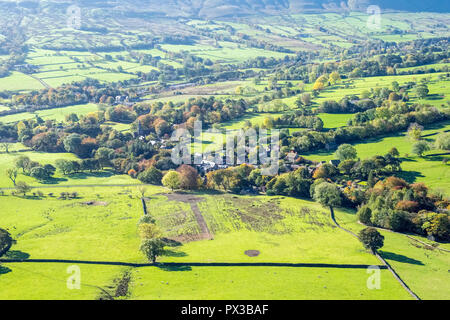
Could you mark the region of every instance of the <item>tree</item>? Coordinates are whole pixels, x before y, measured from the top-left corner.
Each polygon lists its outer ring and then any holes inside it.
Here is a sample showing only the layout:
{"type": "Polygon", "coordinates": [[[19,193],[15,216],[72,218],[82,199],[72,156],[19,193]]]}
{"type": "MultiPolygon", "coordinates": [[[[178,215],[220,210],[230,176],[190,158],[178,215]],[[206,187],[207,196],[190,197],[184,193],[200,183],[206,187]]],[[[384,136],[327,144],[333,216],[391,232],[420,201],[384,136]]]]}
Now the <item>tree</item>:
{"type": "Polygon", "coordinates": [[[430,150],[430,146],[428,142],[424,141],[418,141],[418,142],[414,144],[412,149],[412,153],[422,157],[425,152],[430,150]]]}
{"type": "Polygon", "coordinates": [[[82,138],[79,134],[73,133],[65,138],[63,141],[64,147],[66,151],[71,153],[78,154],[80,151],[82,142],[82,138]]]}
{"type": "Polygon", "coordinates": [[[145,171],[138,175],[138,179],[142,182],[148,184],[160,185],[163,177],[163,173],[155,167],[151,166],[151,167],[145,170],[145,171]]]}
{"type": "Polygon", "coordinates": [[[63,159],[59,159],[55,161],[55,164],[57,168],[58,169],[65,175],[71,172],[72,164],[71,166],[71,161],[63,159]]]}
{"type": "Polygon", "coordinates": [[[9,232],[5,230],[0,228],[0,257],[1,257],[7,253],[15,242],[12,238],[9,232]]]}
{"type": "Polygon", "coordinates": [[[395,147],[393,147],[389,152],[389,154],[393,156],[394,157],[399,157],[400,155],[400,154],[397,148],[395,147]]]}
{"type": "Polygon", "coordinates": [[[397,81],[393,81],[392,84],[392,89],[396,92],[398,92],[400,90],[400,86],[398,82],[397,81]]]}
{"type": "Polygon", "coordinates": [[[26,196],[27,193],[31,191],[32,188],[26,183],[22,181],[20,181],[16,183],[16,188],[17,192],[18,192],[26,196]]]}
{"type": "Polygon", "coordinates": [[[329,82],[332,84],[334,84],[340,81],[341,79],[341,78],[340,74],[336,71],[335,71],[331,73],[329,77],[329,82]]]}
{"type": "Polygon", "coordinates": [[[43,181],[47,180],[49,177],[48,172],[42,167],[33,167],[30,172],[30,176],[38,180],[43,181]]]}
{"type": "Polygon", "coordinates": [[[416,87],[416,93],[419,98],[422,99],[426,98],[429,93],[429,89],[428,89],[427,85],[423,84],[416,87]]]}
{"type": "Polygon", "coordinates": [[[157,257],[161,256],[164,252],[165,242],[161,239],[155,238],[157,239],[146,239],[142,241],[140,249],[143,254],[147,257],[150,262],[155,263],[156,263],[157,257]]]}
{"type": "Polygon", "coordinates": [[[316,81],[313,87],[313,91],[320,91],[324,89],[325,87],[324,83],[319,81],[316,81]]]}
{"type": "Polygon", "coordinates": [[[1,142],[0,145],[2,148],[3,149],[4,149],[6,153],[9,153],[9,150],[10,142],[4,141],[5,142],[1,142]]]}
{"type": "Polygon", "coordinates": [[[429,224],[425,224],[424,226],[427,233],[436,237],[442,240],[448,240],[450,237],[450,219],[449,215],[441,213],[441,214],[434,214],[429,224]]]}
{"type": "Polygon", "coordinates": [[[408,130],[408,134],[413,140],[417,140],[417,141],[421,139],[423,129],[424,129],[423,127],[416,123],[412,123],[409,127],[408,130]]]}
{"type": "Polygon", "coordinates": [[[336,152],[336,156],[337,156],[339,160],[343,161],[348,160],[352,160],[357,158],[357,152],[355,148],[351,145],[347,144],[344,144],[340,145],[336,152]]]}
{"type": "Polygon", "coordinates": [[[25,173],[25,172],[29,166],[29,165],[31,162],[30,158],[26,156],[21,156],[15,159],[15,165],[18,169],[22,169],[22,172],[25,173]]]}
{"type": "Polygon", "coordinates": [[[379,233],[375,228],[370,227],[364,229],[360,231],[359,236],[360,241],[361,241],[366,249],[370,249],[374,252],[379,249],[383,247],[384,243],[384,236],[379,233]]]}
{"type": "Polygon", "coordinates": [[[331,208],[341,205],[342,200],[340,192],[335,185],[327,182],[324,182],[317,185],[314,190],[314,200],[321,204],[322,206],[331,208]]]}
{"type": "Polygon", "coordinates": [[[18,173],[16,169],[8,169],[6,172],[9,179],[13,182],[14,186],[16,186],[16,181],[18,174],[18,173]]]}
{"type": "Polygon", "coordinates": [[[305,106],[307,106],[311,105],[311,94],[307,93],[304,93],[303,95],[302,93],[301,100],[305,106]]]}
{"type": "Polygon", "coordinates": [[[141,223],[139,227],[139,232],[141,239],[145,240],[152,239],[160,238],[162,237],[162,233],[158,226],[152,223],[141,223]]]}
{"type": "Polygon", "coordinates": [[[112,149],[104,147],[102,147],[98,149],[95,154],[95,158],[99,161],[100,166],[102,169],[106,166],[107,166],[111,165],[111,161],[114,157],[115,151],[112,149]]]}
{"type": "Polygon", "coordinates": [[[169,188],[173,191],[179,188],[181,184],[181,180],[180,175],[178,172],[171,170],[163,177],[162,182],[164,186],[169,188]]]}
{"type": "Polygon", "coordinates": [[[373,188],[374,187],[376,182],[375,179],[374,175],[374,171],[372,171],[374,170],[370,171],[368,178],[367,185],[369,188],[373,188]]]}
{"type": "Polygon", "coordinates": [[[436,148],[442,150],[450,150],[450,132],[445,132],[447,133],[442,133],[437,136],[435,143],[436,148]]]}
{"type": "Polygon", "coordinates": [[[177,171],[180,175],[181,182],[179,186],[183,189],[192,190],[197,189],[199,184],[198,182],[199,176],[197,170],[191,166],[187,165],[181,165],[177,170],[177,171]]]}

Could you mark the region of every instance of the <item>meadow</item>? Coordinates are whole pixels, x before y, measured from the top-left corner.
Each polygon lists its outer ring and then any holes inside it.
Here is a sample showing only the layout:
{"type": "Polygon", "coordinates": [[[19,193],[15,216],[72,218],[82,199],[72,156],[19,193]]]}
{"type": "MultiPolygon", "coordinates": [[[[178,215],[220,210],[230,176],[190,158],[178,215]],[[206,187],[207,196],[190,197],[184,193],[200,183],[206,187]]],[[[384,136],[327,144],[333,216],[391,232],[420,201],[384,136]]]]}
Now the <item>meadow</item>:
{"type": "Polygon", "coordinates": [[[161,263],[179,262],[186,266],[133,267],[113,264],[115,262],[146,263],[138,248],[137,222],[142,213],[139,191],[136,187],[96,187],[43,189],[46,198],[1,196],[5,209],[0,212],[2,222],[18,241],[7,257],[22,259],[55,259],[64,261],[37,264],[29,263],[5,263],[1,265],[0,298],[9,299],[41,298],[46,299],[96,299],[106,290],[113,295],[117,286],[116,279],[121,279],[126,271],[132,273],[126,298],[139,299],[155,299],[212,298],[254,299],[262,296],[260,291],[264,288],[263,297],[269,299],[331,299],[338,290],[342,299],[410,299],[408,295],[385,269],[381,271],[382,290],[369,290],[366,285],[368,274],[364,268],[337,268],[332,265],[378,265],[379,261],[363,249],[359,241],[333,226],[326,210],[313,203],[299,199],[237,196],[216,194],[169,194],[165,188],[146,186],[149,210],[165,233],[175,239],[182,240],[184,245],[168,249],[167,254],[159,259],[161,263]],[[67,290],[67,269],[71,265],[78,265],[82,273],[82,290],[67,290]],[[329,264],[329,267],[249,266],[234,266],[233,263],[260,263],[264,262],[329,264]],[[213,240],[195,238],[203,235],[196,222],[196,207],[206,221],[213,240]],[[56,197],[63,191],[78,192],[78,198],[70,200],[61,200],[56,197]],[[36,290],[25,292],[20,283],[32,283],[36,290]],[[258,250],[261,254],[257,257],[246,256],[246,250],[258,250]],[[87,264],[81,261],[110,262],[113,265],[87,264]],[[204,266],[189,266],[190,263],[204,263],[204,266]],[[223,290],[216,290],[220,283],[224,284],[223,290]],[[211,263],[226,263],[211,267],[211,263]],[[261,277],[272,280],[262,282],[261,277]],[[272,217],[266,213],[273,210],[272,217]],[[78,260],[72,263],[63,260],[78,260]]]}
{"type": "MultiPolygon", "coordinates": [[[[90,173],[77,173],[66,176],[57,171],[53,179],[44,182],[40,182],[35,179],[28,176],[24,175],[19,170],[19,175],[16,181],[23,181],[33,186],[45,186],[50,187],[56,185],[60,186],[75,185],[133,185],[140,184],[140,182],[126,175],[117,175],[111,171],[105,171],[90,173]]],[[[56,160],[60,159],[73,160],[79,160],[75,155],[67,153],[54,154],[31,151],[21,144],[12,144],[10,153],[0,153],[0,184],[0,188],[12,188],[13,186],[12,182],[8,179],[5,173],[7,169],[13,168],[15,159],[21,156],[27,156],[33,161],[39,162],[41,165],[50,164],[55,165],[56,160]]]]}

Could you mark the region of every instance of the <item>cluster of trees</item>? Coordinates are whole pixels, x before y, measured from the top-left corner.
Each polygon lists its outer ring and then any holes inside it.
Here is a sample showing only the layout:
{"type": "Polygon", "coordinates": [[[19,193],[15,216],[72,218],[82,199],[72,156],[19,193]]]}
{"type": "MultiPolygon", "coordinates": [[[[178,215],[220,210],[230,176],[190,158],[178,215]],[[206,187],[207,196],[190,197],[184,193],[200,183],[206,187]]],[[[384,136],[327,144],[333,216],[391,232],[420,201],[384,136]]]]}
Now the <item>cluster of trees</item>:
{"type": "Polygon", "coordinates": [[[324,101],[319,108],[319,112],[326,113],[336,114],[343,113],[351,113],[362,112],[367,110],[376,108],[377,106],[373,101],[369,99],[358,101],[351,101],[347,98],[343,98],[339,103],[335,101],[330,100],[328,101],[324,101]]]}
{"type": "Polygon", "coordinates": [[[359,219],[363,224],[390,229],[401,232],[413,232],[418,234],[432,236],[439,240],[450,240],[450,218],[449,214],[450,206],[450,201],[439,194],[431,194],[426,186],[422,183],[409,184],[402,179],[395,177],[389,177],[383,181],[379,181],[375,186],[367,191],[366,199],[358,212],[359,219]]]}
{"type": "Polygon", "coordinates": [[[450,116],[450,111],[446,109],[441,111],[434,107],[423,105],[415,105],[414,110],[405,114],[395,114],[392,116],[383,113],[379,114],[375,113],[376,118],[358,125],[352,125],[325,132],[317,132],[311,131],[294,133],[290,141],[290,147],[299,153],[303,153],[311,151],[325,148],[329,145],[353,142],[384,135],[407,130],[410,124],[415,123],[422,125],[434,123],[447,120],[450,116]]]}
{"type": "Polygon", "coordinates": [[[294,127],[301,128],[307,128],[312,129],[316,131],[322,131],[324,126],[324,122],[321,118],[317,116],[307,115],[303,115],[303,112],[299,111],[295,111],[294,113],[288,114],[284,114],[279,117],[275,117],[272,121],[272,127],[281,128],[290,128],[294,127]]]}
{"type": "Polygon", "coordinates": [[[38,108],[59,107],[70,105],[87,103],[91,102],[96,103],[114,104],[116,96],[127,96],[131,99],[136,98],[137,94],[135,89],[124,89],[118,86],[103,84],[99,81],[95,79],[87,79],[81,82],[76,82],[56,88],[51,88],[13,96],[13,101],[15,105],[23,105],[30,109],[30,106],[37,106],[33,110],[38,108]]]}
{"type": "Polygon", "coordinates": [[[56,171],[56,168],[50,164],[43,165],[35,161],[32,161],[29,157],[25,156],[21,156],[16,158],[14,162],[15,167],[7,170],[7,176],[13,183],[15,187],[17,185],[16,181],[18,176],[18,171],[21,171],[22,174],[29,176],[41,181],[46,181],[51,179],[54,175],[56,171]]]}

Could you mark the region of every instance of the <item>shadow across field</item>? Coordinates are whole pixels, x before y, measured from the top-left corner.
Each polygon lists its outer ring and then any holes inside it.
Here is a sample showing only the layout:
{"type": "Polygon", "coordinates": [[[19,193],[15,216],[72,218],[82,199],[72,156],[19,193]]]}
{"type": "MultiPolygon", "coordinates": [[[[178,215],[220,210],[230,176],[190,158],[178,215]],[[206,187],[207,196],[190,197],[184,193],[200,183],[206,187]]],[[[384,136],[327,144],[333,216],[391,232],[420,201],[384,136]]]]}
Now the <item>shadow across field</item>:
{"type": "Polygon", "coordinates": [[[421,261],[402,255],[397,254],[390,252],[380,251],[380,255],[381,254],[383,258],[393,261],[395,261],[403,263],[418,265],[424,265],[421,261]]]}
{"type": "Polygon", "coordinates": [[[5,257],[8,259],[13,260],[19,260],[23,261],[29,259],[30,257],[30,255],[21,251],[14,250],[6,253],[5,257]]]}
{"type": "Polygon", "coordinates": [[[404,171],[394,174],[398,177],[403,179],[409,183],[411,184],[416,182],[417,179],[425,177],[422,173],[415,171],[404,171]]]}
{"type": "Polygon", "coordinates": [[[1,265],[0,266],[0,275],[10,273],[12,270],[9,268],[5,267],[1,265]]]}

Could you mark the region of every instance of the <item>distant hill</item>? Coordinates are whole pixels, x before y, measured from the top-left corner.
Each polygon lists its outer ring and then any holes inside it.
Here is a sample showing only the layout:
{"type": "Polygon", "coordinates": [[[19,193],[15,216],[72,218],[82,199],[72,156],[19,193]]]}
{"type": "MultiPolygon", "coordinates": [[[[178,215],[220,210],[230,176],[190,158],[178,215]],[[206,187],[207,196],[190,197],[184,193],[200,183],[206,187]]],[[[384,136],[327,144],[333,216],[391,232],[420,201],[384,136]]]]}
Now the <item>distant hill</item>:
{"type": "Polygon", "coordinates": [[[199,17],[210,18],[239,16],[253,14],[288,14],[306,12],[356,10],[366,10],[369,5],[378,5],[382,11],[391,10],[411,11],[450,12],[450,1],[446,0],[350,0],[343,1],[339,0],[23,0],[0,0],[0,5],[7,3],[19,3],[23,6],[27,7],[39,4],[47,5],[52,3],[65,4],[77,4],[82,7],[109,8],[121,11],[136,12],[149,12],[169,16],[199,17]]]}

